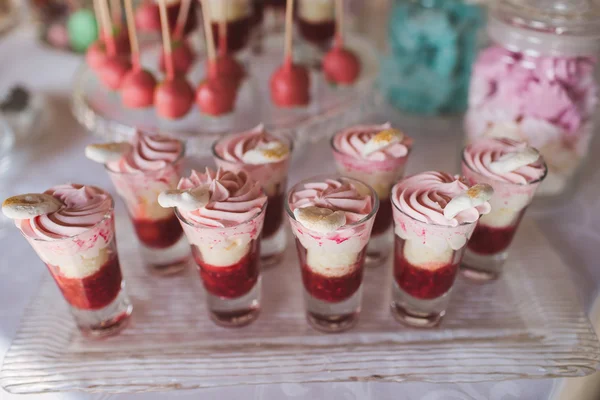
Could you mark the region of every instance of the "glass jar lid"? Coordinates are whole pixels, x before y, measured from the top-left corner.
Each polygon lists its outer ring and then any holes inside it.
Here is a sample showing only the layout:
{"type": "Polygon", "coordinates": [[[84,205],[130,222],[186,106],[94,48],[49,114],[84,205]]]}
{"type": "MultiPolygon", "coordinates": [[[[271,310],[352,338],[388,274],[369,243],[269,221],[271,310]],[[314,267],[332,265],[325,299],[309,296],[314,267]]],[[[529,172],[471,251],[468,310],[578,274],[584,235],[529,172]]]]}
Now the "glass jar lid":
{"type": "Polygon", "coordinates": [[[488,30],[492,39],[511,50],[528,52],[534,54],[569,55],[595,55],[600,49],[600,0],[497,0],[490,3],[490,16],[488,30]]]}

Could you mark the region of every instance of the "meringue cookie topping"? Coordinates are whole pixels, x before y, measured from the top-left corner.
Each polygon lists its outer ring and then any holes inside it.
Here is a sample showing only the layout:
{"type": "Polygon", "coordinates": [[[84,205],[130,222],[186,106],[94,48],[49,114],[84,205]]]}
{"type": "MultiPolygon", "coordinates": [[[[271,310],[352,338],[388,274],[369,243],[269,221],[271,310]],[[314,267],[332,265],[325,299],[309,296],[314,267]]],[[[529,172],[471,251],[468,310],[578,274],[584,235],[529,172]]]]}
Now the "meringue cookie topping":
{"type": "Polygon", "coordinates": [[[538,161],[539,155],[535,157],[537,150],[528,147],[526,143],[509,139],[496,139],[490,138],[478,140],[467,146],[463,154],[464,160],[467,166],[472,170],[484,176],[501,182],[525,185],[539,180],[546,174],[546,167],[543,162],[538,161]]]}
{"type": "Polygon", "coordinates": [[[289,147],[283,142],[274,136],[265,131],[264,127],[262,124],[249,131],[232,135],[218,142],[215,147],[215,153],[224,160],[229,162],[251,164],[256,165],[280,162],[288,158],[290,153],[289,147]]]}
{"type": "Polygon", "coordinates": [[[149,135],[137,132],[133,141],[131,151],[127,152],[118,160],[108,163],[107,167],[112,171],[124,173],[134,173],[142,171],[156,171],[164,168],[176,161],[181,157],[184,150],[184,144],[179,140],[159,135],[149,135]]]}
{"type": "Polygon", "coordinates": [[[416,220],[429,224],[454,227],[466,223],[472,223],[478,220],[480,215],[489,213],[491,208],[488,202],[465,209],[451,218],[445,218],[444,209],[453,198],[460,196],[469,190],[469,186],[460,179],[446,173],[430,171],[411,176],[396,184],[392,190],[392,199],[394,204],[400,211],[416,220]]]}
{"type": "Polygon", "coordinates": [[[53,196],[63,204],[57,211],[29,219],[17,220],[16,224],[24,235],[32,239],[51,240],[61,239],[78,235],[87,231],[103,220],[113,208],[112,198],[108,193],[97,187],[77,184],[66,184],[52,187],[44,193],[53,196]]]}
{"type": "Polygon", "coordinates": [[[408,153],[412,145],[412,140],[401,132],[392,128],[390,123],[379,125],[373,125],[355,126],[340,132],[335,135],[333,141],[334,148],[338,151],[358,159],[365,159],[375,161],[382,161],[405,157],[408,153]]]}
{"type": "Polygon", "coordinates": [[[215,171],[208,167],[203,175],[193,170],[189,178],[182,178],[179,183],[178,188],[183,190],[192,189],[202,186],[208,187],[209,193],[208,203],[202,207],[192,211],[179,210],[183,217],[197,224],[209,227],[232,227],[248,221],[260,213],[268,200],[258,183],[249,178],[248,174],[242,171],[237,173],[220,169],[215,171]]]}
{"type": "Polygon", "coordinates": [[[356,223],[362,220],[372,211],[373,207],[371,197],[367,194],[363,194],[359,192],[353,183],[347,181],[342,178],[336,179],[326,179],[322,181],[309,182],[304,184],[302,189],[299,189],[292,194],[289,203],[291,211],[297,216],[296,208],[315,207],[332,211],[331,215],[338,216],[334,213],[341,210],[345,215],[345,223],[337,228],[342,228],[347,225],[356,223]]]}

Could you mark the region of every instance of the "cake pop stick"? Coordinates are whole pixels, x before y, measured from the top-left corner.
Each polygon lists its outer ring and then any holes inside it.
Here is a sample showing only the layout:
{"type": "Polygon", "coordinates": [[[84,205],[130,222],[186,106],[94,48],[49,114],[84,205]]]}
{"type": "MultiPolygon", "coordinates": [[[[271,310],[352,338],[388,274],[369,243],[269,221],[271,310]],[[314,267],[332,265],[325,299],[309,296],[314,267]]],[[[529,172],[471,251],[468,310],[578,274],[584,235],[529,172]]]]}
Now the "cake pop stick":
{"type": "Polygon", "coordinates": [[[237,93],[237,86],[238,82],[228,78],[219,72],[219,69],[210,18],[211,13],[209,1],[204,0],[202,4],[202,11],[204,14],[204,26],[208,60],[207,63],[207,76],[203,82],[201,82],[196,91],[196,102],[201,112],[210,115],[217,116],[229,113],[233,110],[237,93]]]}
{"type": "Polygon", "coordinates": [[[132,0],[125,0],[126,21],[129,32],[129,36],[131,39],[131,61],[132,67],[123,79],[121,87],[121,98],[124,105],[131,108],[143,108],[151,106],[154,101],[154,93],[156,86],[156,80],[152,73],[141,68],[139,44],[135,26],[133,7],[132,0]]]}
{"type": "Polygon", "coordinates": [[[227,5],[228,5],[227,0],[223,0],[220,4],[221,10],[221,14],[223,17],[219,22],[219,53],[222,55],[227,54],[228,50],[227,37],[227,5]]]}
{"type": "MultiPolygon", "coordinates": [[[[172,38],[172,53],[173,67],[176,73],[181,74],[186,74],[190,69],[194,61],[195,56],[193,51],[186,40],[183,36],[186,23],[191,7],[191,0],[182,0],[177,19],[176,24],[172,38]]],[[[166,68],[164,51],[159,61],[160,69],[164,72],[166,68]]]]}
{"type": "Polygon", "coordinates": [[[99,70],[98,73],[100,80],[108,87],[113,90],[118,90],[121,86],[124,77],[130,68],[129,62],[117,54],[114,38],[111,33],[113,27],[110,19],[108,7],[106,0],[101,0],[100,5],[100,9],[102,16],[105,29],[105,40],[108,50],[108,58],[99,70]]]}
{"type": "Polygon", "coordinates": [[[344,41],[343,37],[344,29],[344,0],[336,0],[336,35],[333,48],[326,54],[323,60],[323,69],[326,79],[330,82],[336,84],[352,84],[359,77],[361,67],[359,58],[351,51],[344,48],[344,41]]]}
{"type": "Polygon", "coordinates": [[[154,102],[158,115],[171,119],[176,119],[182,117],[187,114],[193,103],[194,95],[193,89],[185,78],[180,76],[175,76],[172,55],[172,50],[168,18],[165,0],[159,0],[160,17],[161,19],[163,45],[165,53],[165,61],[166,77],[164,81],[157,86],[154,96],[154,102]]]}
{"type": "Polygon", "coordinates": [[[186,23],[189,17],[189,13],[191,8],[191,0],[182,0],[181,6],[178,14],[174,31],[173,36],[175,40],[179,40],[183,37],[186,23]]]}
{"type": "Polygon", "coordinates": [[[287,0],[286,9],[286,16],[284,56],[284,60],[283,64],[273,75],[270,82],[271,98],[275,105],[286,108],[291,107],[304,106],[308,104],[310,100],[309,88],[310,86],[310,78],[307,70],[304,66],[293,64],[293,36],[292,32],[293,28],[293,16],[294,0],[287,0]]]}

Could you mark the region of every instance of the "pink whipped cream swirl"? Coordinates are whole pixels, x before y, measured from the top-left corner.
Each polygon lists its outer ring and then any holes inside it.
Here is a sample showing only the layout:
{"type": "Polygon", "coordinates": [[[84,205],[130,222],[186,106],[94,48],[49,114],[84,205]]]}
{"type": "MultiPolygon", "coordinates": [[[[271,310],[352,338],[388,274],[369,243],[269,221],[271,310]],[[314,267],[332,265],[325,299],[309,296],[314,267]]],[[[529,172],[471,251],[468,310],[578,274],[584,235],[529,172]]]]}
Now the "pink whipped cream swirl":
{"type": "Polygon", "coordinates": [[[243,171],[237,173],[220,169],[216,171],[207,168],[204,174],[193,170],[189,178],[181,178],[177,189],[190,189],[204,186],[209,189],[209,202],[203,207],[190,212],[180,212],[184,218],[202,226],[216,228],[232,227],[248,221],[260,213],[266,203],[267,199],[259,184],[253,180],[243,171]]]}
{"type": "Polygon", "coordinates": [[[325,179],[325,181],[304,183],[303,188],[298,190],[293,193],[290,199],[290,208],[292,212],[297,208],[301,208],[312,206],[329,209],[333,211],[343,211],[346,216],[346,225],[357,223],[366,217],[372,211],[373,207],[372,201],[370,196],[361,194],[353,184],[347,181],[336,179],[325,179]]]}
{"type": "MultiPolygon", "coordinates": [[[[244,163],[244,154],[251,150],[258,148],[264,148],[270,145],[277,144],[281,144],[287,147],[287,144],[275,136],[267,132],[261,124],[259,126],[249,131],[231,135],[219,141],[215,146],[215,153],[221,158],[226,161],[234,163],[244,163]]],[[[291,154],[288,151],[286,158],[291,154]]]]}
{"type": "MultiPolygon", "coordinates": [[[[598,85],[594,78],[595,59],[588,57],[533,57],[517,52],[512,52],[497,45],[483,51],[475,63],[470,87],[469,104],[471,110],[480,110],[486,117],[489,123],[530,119],[542,121],[564,129],[567,136],[576,134],[580,128],[592,115],[596,107],[598,98],[598,85]]],[[[472,124],[471,130],[487,129],[485,124],[472,124]]],[[[477,131],[469,134],[478,135],[485,133],[477,131]]]]}
{"type": "Polygon", "coordinates": [[[418,221],[429,224],[455,227],[467,223],[472,223],[478,220],[480,215],[490,213],[491,207],[488,201],[481,205],[464,210],[450,220],[445,217],[443,211],[446,205],[455,197],[466,192],[470,188],[462,179],[443,172],[430,171],[411,176],[396,184],[392,190],[392,199],[397,208],[407,215],[418,221]]]}
{"type": "Polygon", "coordinates": [[[333,143],[336,150],[342,153],[358,159],[365,159],[373,161],[384,161],[406,157],[412,145],[412,139],[406,136],[399,142],[394,142],[383,148],[377,151],[364,155],[364,148],[371,138],[380,132],[392,128],[390,124],[384,124],[380,125],[363,125],[355,126],[340,132],[334,136],[333,143]]]}
{"type": "Polygon", "coordinates": [[[53,187],[45,192],[59,199],[64,204],[58,211],[28,219],[16,221],[17,225],[26,237],[33,239],[50,240],[61,239],[81,234],[87,231],[103,220],[113,208],[112,198],[108,193],[97,187],[77,184],[66,184],[53,187]]]}
{"type": "Polygon", "coordinates": [[[480,139],[467,146],[463,154],[464,161],[470,169],[488,178],[502,182],[523,185],[536,181],[543,177],[546,172],[543,162],[538,161],[534,163],[521,167],[514,171],[502,174],[493,172],[490,168],[490,164],[496,161],[504,155],[520,151],[528,147],[526,143],[505,138],[499,139],[480,139]]]}
{"type": "Polygon", "coordinates": [[[119,160],[108,164],[110,170],[123,173],[131,173],[161,170],[179,159],[182,155],[184,148],[183,143],[179,140],[159,135],[149,135],[138,132],[133,139],[132,150],[126,154],[119,160]]]}

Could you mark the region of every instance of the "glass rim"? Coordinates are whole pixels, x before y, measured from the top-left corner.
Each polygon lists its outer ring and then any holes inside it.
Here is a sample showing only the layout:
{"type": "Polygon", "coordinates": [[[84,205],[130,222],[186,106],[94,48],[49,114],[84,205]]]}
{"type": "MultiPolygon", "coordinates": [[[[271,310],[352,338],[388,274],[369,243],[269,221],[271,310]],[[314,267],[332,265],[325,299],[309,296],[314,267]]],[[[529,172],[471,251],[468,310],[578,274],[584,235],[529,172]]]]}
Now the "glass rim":
{"type": "MultiPolygon", "coordinates": [[[[207,230],[227,230],[235,228],[241,225],[246,224],[255,220],[265,213],[268,203],[268,199],[262,206],[259,212],[255,215],[248,219],[233,226],[225,227],[213,227],[205,226],[198,224],[194,223],[183,216],[177,207],[173,207],[174,212],[177,217],[180,221],[193,228],[207,230]]],[[[261,188],[261,193],[267,197],[263,190],[261,188]]]]}
{"type": "Polygon", "coordinates": [[[297,221],[293,212],[290,207],[289,202],[290,197],[296,190],[299,186],[311,182],[321,182],[327,179],[333,179],[337,180],[342,179],[358,183],[369,189],[372,200],[374,198],[372,210],[363,218],[356,222],[345,225],[336,231],[345,229],[349,227],[355,227],[361,225],[375,216],[379,209],[380,203],[379,197],[373,188],[366,183],[360,180],[339,174],[323,174],[310,177],[299,182],[294,185],[288,190],[284,203],[284,208],[289,217],[296,221],[297,221]]]}
{"type": "Polygon", "coordinates": [[[211,152],[214,158],[220,161],[231,164],[248,165],[257,166],[261,165],[276,164],[283,161],[290,160],[293,154],[294,146],[294,141],[292,137],[287,135],[282,135],[274,134],[269,132],[265,130],[268,134],[275,137],[278,139],[284,138],[287,142],[287,145],[289,152],[288,156],[284,159],[274,163],[256,164],[248,164],[241,161],[233,161],[224,159],[216,150],[217,145],[226,139],[249,131],[237,132],[227,134],[217,139],[212,143],[211,148],[211,152]]]}
{"type": "Polygon", "coordinates": [[[175,165],[181,162],[185,156],[186,150],[186,143],[183,141],[178,139],[174,139],[179,141],[182,146],[181,150],[176,159],[168,163],[163,167],[159,169],[153,170],[142,170],[129,172],[127,171],[118,171],[110,168],[108,164],[104,164],[104,167],[107,172],[117,175],[126,176],[136,176],[134,175],[140,176],[155,173],[162,171],[167,168],[175,165]]]}
{"type": "Polygon", "coordinates": [[[50,242],[54,243],[64,241],[75,238],[88,232],[92,230],[109,219],[114,218],[114,210],[115,202],[113,196],[107,191],[97,186],[93,185],[81,185],[84,186],[93,187],[101,190],[109,196],[110,202],[110,207],[105,213],[102,219],[100,220],[92,226],[87,228],[85,231],[77,234],[56,239],[52,239],[32,238],[25,235],[27,238],[37,242],[43,242],[47,243],[50,242]]]}
{"type": "Polygon", "coordinates": [[[532,181],[528,182],[524,184],[519,183],[507,182],[496,179],[492,177],[488,177],[482,174],[478,171],[471,167],[467,162],[465,158],[466,152],[470,145],[470,144],[463,147],[461,154],[461,160],[462,164],[466,166],[472,172],[498,183],[509,186],[527,187],[536,184],[540,183],[544,180],[548,173],[548,168],[546,163],[540,153],[540,158],[538,158],[544,170],[543,174],[538,178],[532,181]]]}
{"type": "Polygon", "coordinates": [[[394,195],[396,187],[400,184],[406,179],[419,174],[414,174],[404,178],[395,184],[393,186],[390,192],[391,203],[394,208],[395,209],[408,218],[416,222],[430,226],[438,227],[442,228],[455,229],[459,227],[466,226],[477,223],[480,218],[481,218],[482,214],[479,215],[476,221],[470,222],[466,222],[460,223],[456,226],[448,225],[444,225],[431,222],[427,222],[419,220],[411,216],[401,209],[397,203],[394,195]]]}
{"type": "MultiPolygon", "coordinates": [[[[357,160],[372,163],[385,163],[407,159],[410,155],[412,150],[412,146],[408,146],[403,143],[407,149],[407,154],[402,157],[398,157],[387,160],[370,160],[363,158],[356,157],[352,155],[342,152],[335,144],[335,137],[341,133],[352,129],[352,127],[348,128],[338,131],[332,135],[329,141],[332,151],[336,154],[352,158],[353,160],[357,160]]],[[[367,125],[361,125],[364,126],[369,126],[367,125]]],[[[375,126],[376,124],[371,125],[375,126]]]]}

